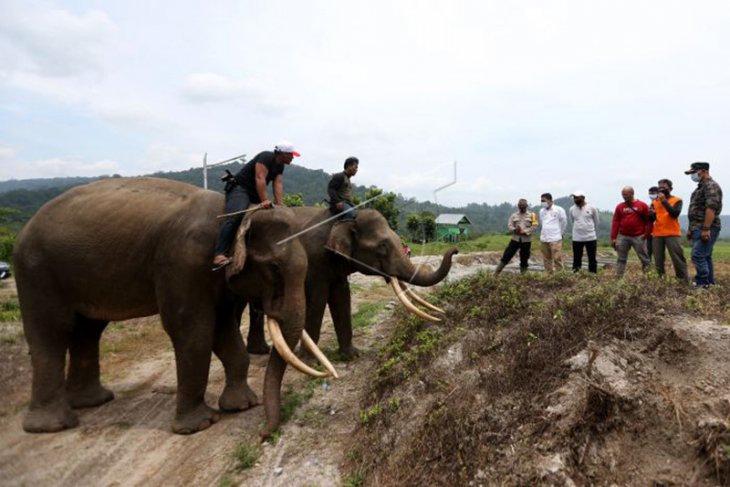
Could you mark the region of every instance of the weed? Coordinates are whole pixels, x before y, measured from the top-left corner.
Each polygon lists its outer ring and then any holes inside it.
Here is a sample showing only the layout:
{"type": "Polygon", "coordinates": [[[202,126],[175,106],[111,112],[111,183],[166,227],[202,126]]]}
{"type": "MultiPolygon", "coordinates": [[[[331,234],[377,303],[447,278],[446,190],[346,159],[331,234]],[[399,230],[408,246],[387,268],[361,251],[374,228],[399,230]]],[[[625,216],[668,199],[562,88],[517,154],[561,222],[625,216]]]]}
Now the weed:
{"type": "Polygon", "coordinates": [[[258,446],[252,446],[247,443],[241,442],[237,447],[234,455],[236,462],[235,468],[239,471],[246,470],[254,466],[260,455],[261,451],[258,446]]]}
{"type": "Polygon", "coordinates": [[[382,411],[382,407],[380,403],[378,403],[365,410],[361,410],[359,414],[361,424],[366,425],[368,424],[380,415],[382,411]]]}
{"type": "Polygon", "coordinates": [[[364,476],[361,470],[359,469],[344,478],[342,483],[343,487],[359,487],[364,485],[364,476]]]}
{"type": "Polygon", "coordinates": [[[236,483],[234,479],[227,475],[224,475],[220,480],[217,485],[217,487],[232,487],[236,485],[236,483]]]}
{"type": "Polygon", "coordinates": [[[352,315],[352,329],[358,329],[366,328],[375,324],[375,317],[385,308],[385,304],[381,302],[373,302],[371,303],[363,303],[358,306],[357,312],[352,315]]]}

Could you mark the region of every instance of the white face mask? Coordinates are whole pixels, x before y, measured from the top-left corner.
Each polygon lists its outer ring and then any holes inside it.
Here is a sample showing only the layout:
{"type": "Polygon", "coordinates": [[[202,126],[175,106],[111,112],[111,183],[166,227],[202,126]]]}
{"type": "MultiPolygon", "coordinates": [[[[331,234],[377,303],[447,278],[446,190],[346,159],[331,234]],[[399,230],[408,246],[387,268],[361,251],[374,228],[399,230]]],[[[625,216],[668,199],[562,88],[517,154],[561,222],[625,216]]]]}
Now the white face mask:
{"type": "Polygon", "coordinates": [[[656,200],[658,195],[654,193],[650,193],[649,196],[650,199],[652,200],[656,200]]]}
{"type": "Polygon", "coordinates": [[[542,203],[541,201],[541,207],[546,209],[547,207],[548,209],[548,203],[543,201],[542,203]]]}
{"type": "Polygon", "coordinates": [[[691,176],[691,180],[696,183],[698,183],[701,181],[701,177],[696,173],[692,173],[691,176]]]}

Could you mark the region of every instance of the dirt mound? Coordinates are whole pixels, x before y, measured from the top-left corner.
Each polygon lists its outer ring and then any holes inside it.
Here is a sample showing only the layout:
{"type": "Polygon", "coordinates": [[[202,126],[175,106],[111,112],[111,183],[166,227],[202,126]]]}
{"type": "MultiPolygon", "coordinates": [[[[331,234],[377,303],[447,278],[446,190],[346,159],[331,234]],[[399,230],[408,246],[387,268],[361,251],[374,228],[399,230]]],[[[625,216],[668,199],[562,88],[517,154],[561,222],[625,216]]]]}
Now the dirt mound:
{"type": "Polygon", "coordinates": [[[351,441],[347,469],[365,485],[714,485],[730,481],[730,354],[730,329],[723,325],[730,317],[730,307],[726,302],[727,280],[710,291],[696,291],[658,279],[613,280],[608,276],[500,276],[482,274],[445,286],[438,294],[442,304],[453,303],[445,323],[429,324],[403,316],[370,373],[370,385],[361,404],[360,426],[351,441]]]}

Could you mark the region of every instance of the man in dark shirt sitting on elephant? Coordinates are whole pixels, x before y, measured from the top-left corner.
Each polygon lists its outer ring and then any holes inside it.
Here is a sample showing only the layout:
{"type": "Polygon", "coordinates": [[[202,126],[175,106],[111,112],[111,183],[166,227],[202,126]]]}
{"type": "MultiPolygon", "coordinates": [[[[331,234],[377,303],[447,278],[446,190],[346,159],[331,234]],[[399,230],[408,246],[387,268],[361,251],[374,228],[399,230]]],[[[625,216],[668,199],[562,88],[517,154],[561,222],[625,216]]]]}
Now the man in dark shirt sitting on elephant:
{"type": "MultiPolygon", "coordinates": [[[[294,157],[301,156],[288,141],[276,145],[274,151],[264,151],[258,154],[241,169],[226,186],[225,207],[225,213],[234,213],[247,209],[250,204],[258,204],[263,208],[271,208],[274,204],[279,205],[283,204],[283,174],[285,165],[289,165],[294,157]],[[274,203],[268,198],[267,185],[273,181],[274,203]]],[[[231,260],[226,254],[234,240],[236,232],[243,218],[243,213],[227,216],[219,231],[214,253],[213,270],[217,270],[229,264],[231,260]]]]}
{"type": "Polygon", "coordinates": [[[344,171],[333,175],[328,185],[328,190],[330,209],[334,214],[341,214],[340,219],[344,221],[349,220],[354,220],[358,214],[352,199],[352,188],[350,178],[356,175],[358,170],[359,162],[356,157],[349,157],[345,160],[344,167],[344,171]]]}

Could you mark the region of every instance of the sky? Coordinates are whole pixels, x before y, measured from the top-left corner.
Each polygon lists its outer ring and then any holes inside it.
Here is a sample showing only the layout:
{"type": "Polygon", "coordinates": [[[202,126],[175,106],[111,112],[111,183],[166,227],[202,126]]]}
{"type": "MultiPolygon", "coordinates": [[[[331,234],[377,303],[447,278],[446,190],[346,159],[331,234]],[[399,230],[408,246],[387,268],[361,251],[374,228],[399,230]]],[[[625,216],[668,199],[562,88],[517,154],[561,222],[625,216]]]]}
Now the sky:
{"type": "Polygon", "coordinates": [[[674,180],[675,194],[688,200],[694,185],[683,172],[694,161],[710,161],[713,178],[730,187],[730,1],[507,1],[348,0],[84,1],[0,0],[0,180],[114,174],[129,176],[201,166],[205,153],[211,163],[246,153],[249,158],[283,140],[291,141],[302,155],[294,163],[332,173],[341,170],[345,157],[358,156],[361,170],[352,181],[451,206],[472,202],[494,204],[526,198],[535,205],[544,191],[560,197],[582,189],[591,204],[610,211],[619,201],[622,186],[633,185],[641,200],[660,177],[674,180]]]}

